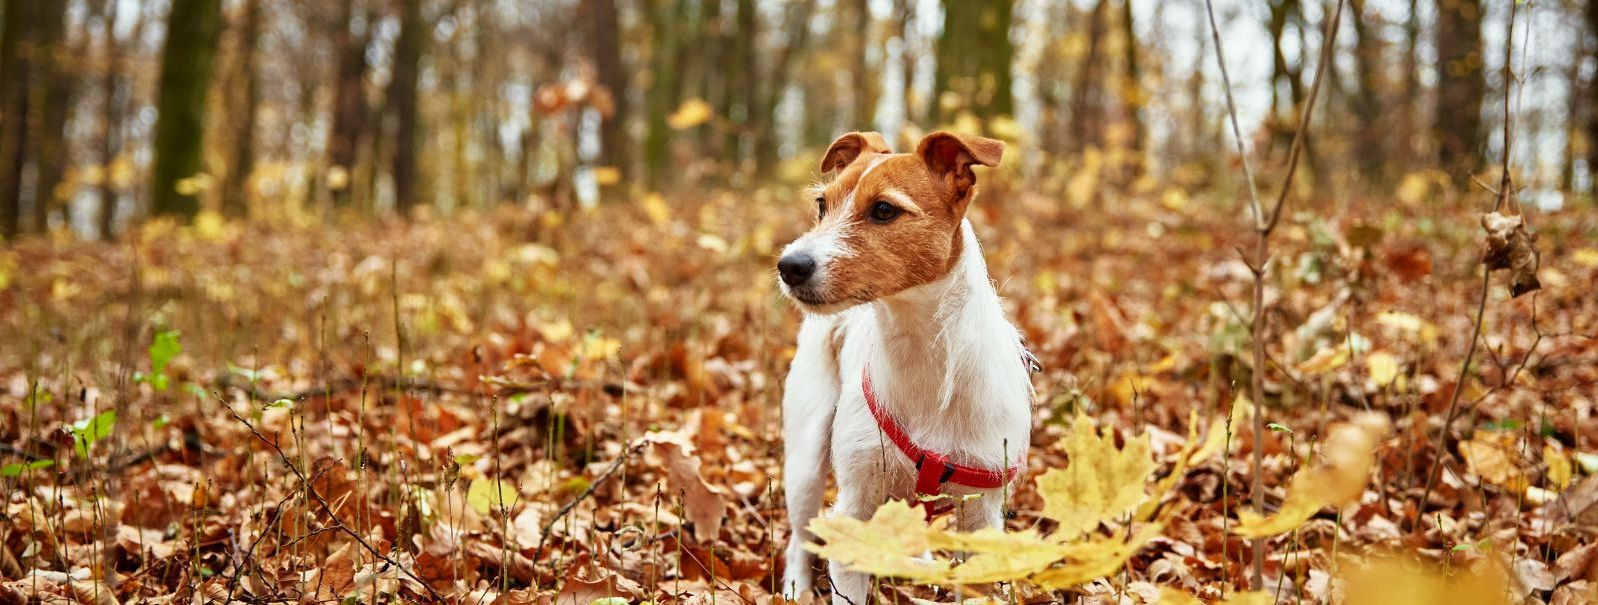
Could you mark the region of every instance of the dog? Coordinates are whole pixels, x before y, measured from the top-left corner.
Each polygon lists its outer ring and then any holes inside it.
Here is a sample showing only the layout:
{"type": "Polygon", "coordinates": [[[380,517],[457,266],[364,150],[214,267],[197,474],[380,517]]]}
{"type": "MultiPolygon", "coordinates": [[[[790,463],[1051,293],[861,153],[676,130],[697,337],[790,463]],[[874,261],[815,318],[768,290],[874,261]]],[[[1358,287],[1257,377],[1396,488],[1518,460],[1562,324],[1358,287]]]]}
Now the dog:
{"type": "MultiPolygon", "coordinates": [[[[1006,319],[966,212],[976,194],[975,166],[998,166],[1005,144],[995,139],[942,132],[927,134],[912,153],[893,153],[879,132],[851,132],[832,142],[821,160],[824,182],[812,188],[816,224],[783,250],[776,264],[780,290],[805,314],[785,386],[783,403],[784,479],[791,536],[785,552],[784,597],[795,600],[812,590],[812,554],[803,547],[815,538],[806,527],[821,509],[829,463],[838,481],[833,513],[866,520],[889,498],[928,500],[917,496],[952,495],[959,530],[1003,527],[1002,498],[1023,469],[1030,437],[1033,391],[1029,374],[1033,361],[1017,329],[1006,319]]],[[[834,604],[866,605],[870,577],[828,562],[834,604]]]]}

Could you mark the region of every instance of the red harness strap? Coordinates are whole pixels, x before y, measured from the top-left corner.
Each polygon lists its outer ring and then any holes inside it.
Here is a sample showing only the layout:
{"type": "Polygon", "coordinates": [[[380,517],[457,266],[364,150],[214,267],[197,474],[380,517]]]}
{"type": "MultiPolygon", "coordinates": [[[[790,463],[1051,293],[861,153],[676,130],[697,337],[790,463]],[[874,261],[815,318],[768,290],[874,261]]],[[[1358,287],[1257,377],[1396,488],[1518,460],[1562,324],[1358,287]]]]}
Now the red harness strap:
{"type": "MultiPolygon", "coordinates": [[[[873,390],[868,370],[862,369],[862,388],[868,408],[882,431],[908,459],[914,463],[917,471],[916,491],[918,495],[934,496],[939,494],[944,483],[952,483],[974,488],[987,489],[1000,487],[1021,473],[1025,467],[1025,450],[1015,465],[1001,471],[955,463],[942,454],[924,449],[913,442],[900,424],[893,419],[879,403],[873,390]]],[[[929,516],[933,513],[930,502],[927,507],[929,516]]]]}

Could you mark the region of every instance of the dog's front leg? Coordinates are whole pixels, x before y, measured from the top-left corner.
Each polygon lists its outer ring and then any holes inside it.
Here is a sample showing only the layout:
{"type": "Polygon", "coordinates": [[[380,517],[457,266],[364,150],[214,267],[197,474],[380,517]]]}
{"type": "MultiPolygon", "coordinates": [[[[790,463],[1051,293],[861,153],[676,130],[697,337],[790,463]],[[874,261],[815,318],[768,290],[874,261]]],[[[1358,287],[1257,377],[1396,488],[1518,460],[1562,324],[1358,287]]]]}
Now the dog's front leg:
{"type": "Polygon", "coordinates": [[[833,325],[831,318],[807,318],[800,331],[797,352],[786,381],[783,404],[784,444],[784,485],[790,529],[790,539],[785,555],[782,593],[785,599],[796,600],[811,591],[813,554],[803,549],[814,537],[806,526],[819,513],[825,490],[825,474],[828,468],[832,425],[840,387],[835,344],[832,340],[833,325]]]}
{"type": "MultiPolygon", "coordinates": [[[[837,501],[834,506],[832,515],[844,515],[863,520],[869,519],[883,500],[880,495],[880,489],[872,489],[867,483],[876,480],[868,475],[854,474],[847,478],[840,471],[837,501]]],[[[869,605],[870,574],[849,570],[842,564],[828,560],[828,570],[831,582],[833,605],[869,605]]]]}

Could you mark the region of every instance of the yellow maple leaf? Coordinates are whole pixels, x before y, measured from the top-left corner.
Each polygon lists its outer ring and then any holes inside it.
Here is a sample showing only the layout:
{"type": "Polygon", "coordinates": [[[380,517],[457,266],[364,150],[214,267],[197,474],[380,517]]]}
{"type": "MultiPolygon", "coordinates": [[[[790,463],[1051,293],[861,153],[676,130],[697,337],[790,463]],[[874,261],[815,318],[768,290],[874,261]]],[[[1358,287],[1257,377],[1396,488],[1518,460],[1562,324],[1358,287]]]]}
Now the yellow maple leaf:
{"type": "Polygon", "coordinates": [[[1068,555],[1069,548],[1032,532],[1009,533],[995,528],[988,528],[971,533],[946,533],[933,537],[938,548],[972,553],[964,562],[951,570],[947,580],[959,584],[975,584],[1018,580],[1041,571],[1068,555]]]}
{"type": "Polygon", "coordinates": [[[1365,605],[1506,605],[1513,602],[1507,598],[1507,575],[1501,564],[1493,557],[1486,557],[1471,568],[1447,577],[1433,570],[1431,566],[1410,560],[1384,556],[1371,561],[1368,567],[1354,569],[1345,575],[1347,590],[1344,602],[1365,605]]]}
{"type": "Polygon", "coordinates": [[[1150,524],[1144,526],[1128,539],[1105,538],[1068,545],[1068,563],[1033,575],[1030,582],[1051,590],[1063,589],[1083,584],[1113,574],[1146,544],[1160,534],[1163,524],[1150,524]]]}
{"type": "Polygon", "coordinates": [[[1171,492],[1183,477],[1189,466],[1201,463],[1224,447],[1226,439],[1225,418],[1217,418],[1211,422],[1203,441],[1198,440],[1196,432],[1198,427],[1197,414],[1194,410],[1189,416],[1188,424],[1189,430],[1185,444],[1176,457],[1176,464],[1168,475],[1157,483],[1153,492],[1154,496],[1143,503],[1138,510],[1137,518],[1145,521],[1151,519],[1157,511],[1163,494],[1171,492]]]}
{"type": "Polygon", "coordinates": [[[891,501],[881,505],[869,521],[862,521],[841,514],[814,519],[808,527],[819,538],[825,541],[825,545],[807,544],[805,548],[831,561],[845,565],[854,570],[881,576],[899,577],[926,582],[936,582],[948,577],[950,561],[922,559],[921,555],[931,550],[935,531],[926,524],[922,512],[901,501],[891,501]]]}
{"type": "Polygon", "coordinates": [[[1037,479],[1037,490],[1043,501],[1043,515],[1058,522],[1060,527],[1054,536],[1059,539],[1073,539],[1096,528],[1102,521],[1122,518],[1131,513],[1145,500],[1144,486],[1156,467],[1147,435],[1127,440],[1124,448],[1116,449],[1114,429],[1095,430],[1094,422],[1084,414],[1079,414],[1064,442],[1064,448],[1070,462],[1065,469],[1050,469],[1037,479]]]}
{"type": "MultiPolygon", "coordinates": [[[[1275,598],[1266,591],[1250,591],[1246,592],[1235,592],[1229,595],[1224,600],[1215,601],[1214,605],[1269,605],[1275,602],[1275,598]]],[[[1167,586],[1161,588],[1160,598],[1157,605],[1203,605],[1203,602],[1196,597],[1184,591],[1167,586]]]]}
{"type": "Polygon", "coordinates": [[[1238,511],[1239,521],[1232,532],[1245,537],[1262,537],[1282,534],[1297,528],[1325,506],[1342,506],[1358,499],[1364,490],[1380,439],[1385,436],[1390,426],[1386,416],[1368,412],[1347,423],[1339,423],[1332,426],[1322,449],[1324,459],[1320,464],[1300,470],[1293,478],[1286,498],[1276,514],[1266,517],[1249,510],[1238,511]]]}

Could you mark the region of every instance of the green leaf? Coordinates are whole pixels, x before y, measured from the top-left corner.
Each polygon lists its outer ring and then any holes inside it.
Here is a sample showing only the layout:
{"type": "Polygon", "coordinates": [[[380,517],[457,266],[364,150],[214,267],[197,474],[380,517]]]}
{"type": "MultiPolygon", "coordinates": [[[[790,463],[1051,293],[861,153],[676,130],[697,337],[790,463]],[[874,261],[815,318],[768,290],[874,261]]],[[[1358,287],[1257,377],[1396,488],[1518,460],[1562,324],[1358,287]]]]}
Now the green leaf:
{"type": "Polygon", "coordinates": [[[472,482],[467,494],[467,503],[480,514],[487,515],[493,510],[508,510],[520,499],[520,493],[516,486],[510,482],[491,479],[480,479],[472,482]]]}
{"type": "Polygon", "coordinates": [[[112,410],[101,413],[90,419],[82,420],[75,422],[70,430],[74,438],[74,445],[76,453],[82,458],[88,458],[89,449],[94,443],[111,435],[114,429],[117,417],[116,412],[112,410]]]}
{"type": "Polygon", "coordinates": [[[151,366],[152,374],[162,374],[172,359],[178,354],[182,352],[182,347],[178,340],[179,333],[174,330],[158,330],[148,350],[151,366]]]}
{"type": "Polygon", "coordinates": [[[605,597],[593,600],[589,605],[628,605],[629,603],[628,599],[624,597],[616,597],[605,597]]]}
{"type": "Polygon", "coordinates": [[[292,407],[293,402],[289,399],[283,398],[285,399],[279,399],[270,403],[265,406],[267,408],[285,408],[292,407]]]}
{"type": "Polygon", "coordinates": [[[1294,432],[1292,429],[1284,425],[1273,422],[1266,425],[1268,429],[1274,432],[1283,432],[1293,434],[1294,432]]]}
{"type": "Polygon", "coordinates": [[[24,463],[14,463],[5,465],[0,468],[0,476],[9,477],[15,477],[20,476],[24,472],[48,468],[55,464],[55,460],[51,459],[42,459],[24,463]]]}

